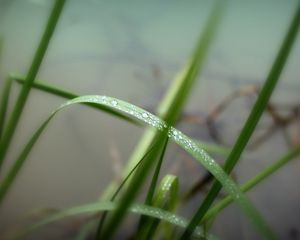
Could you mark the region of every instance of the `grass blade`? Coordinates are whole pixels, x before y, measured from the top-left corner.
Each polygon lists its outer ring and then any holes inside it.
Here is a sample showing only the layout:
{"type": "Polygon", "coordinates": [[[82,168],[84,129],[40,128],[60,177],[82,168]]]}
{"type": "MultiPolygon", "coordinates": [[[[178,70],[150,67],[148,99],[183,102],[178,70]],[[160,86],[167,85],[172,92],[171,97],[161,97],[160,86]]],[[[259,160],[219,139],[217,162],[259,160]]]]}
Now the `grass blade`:
{"type": "MultiPolygon", "coordinates": [[[[48,84],[43,81],[37,80],[33,82],[32,87],[33,88],[52,94],[66,99],[72,99],[78,97],[79,97],[79,95],[67,90],[65,90],[60,87],[55,86],[48,84]]],[[[211,153],[215,153],[221,155],[227,155],[230,153],[230,149],[223,146],[198,140],[196,140],[200,147],[204,149],[208,152],[211,153]]],[[[86,105],[105,112],[110,114],[114,116],[127,121],[136,125],[140,125],[140,123],[124,115],[120,114],[117,112],[110,111],[110,109],[104,107],[99,105],[93,104],[84,104],[86,105]]],[[[24,84],[25,82],[25,77],[20,75],[14,74],[10,74],[9,77],[13,80],[20,84],[24,84]]]]}
{"type": "MultiPolygon", "coordinates": [[[[52,94],[66,99],[72,99],[78,97],[79,97],[79,95],[67,90],[65,90],[60,87],[55,86],[45,83],[44,81],[36,80],[32,85],[33,88],[52,94]]],[[[210,153],[213,153],[221,155],[227,155],[230,153],[230,149],[226,147],[219,145],[211,143],[208,143],[201,140],[193,140],[197,141],[198,145],[205,150],[210,153]]],[[[140,122],[137,121],[124,115],[117,113],[119,112],[114,112],[107,108],[103,106],[95,104],[87,104],[83,103],[83,104],[94,108],[103,111],[121,119],[125,120],[136,125],[140,125],[140,122]]],[[[25,77],[20,75],[14,74],[10,74],[10,78],[20,84],[24,84],[25,80],[25,77]]]]}
{"type": "MultiPolygon", "coordinates": [[[[178,190],[179,184],[178,177],[171,175],[166,175],[162,180],[159,187],[156,195],[153,201],[153,202],[152,206],[165,210],[170,211],[174,210],[174,209],[178,195],[178,190]]],[[[142,226],[141,232],[140,230],[140,235],[138,235],[137,239],[153,239],[155,236],[156,231],[158,226],[160,222],[158,219],[148,219],[147,217],[148,221],[142,226]]]]}
{"type": "Polygon", "coordinates": [[[216,154],[224,156],[228,156],[230,152],[231,148],[225,147],[221,145],[210,143],[198,140],[194,140],[199,146],[199,147],[212,154],[216,154]]]}
{"type": "MultiPolygon", "coordinates": [[[[174,125],[177,120],[180,116],[181,112],[195,82],[197,77],[201,71],[209,49],[212,43],[221,19],[224,10],[225,0],[219,0],[210,15],[207,23],[198,41],[194,52],[184,68],[175,78],[168,90],[162,101],[158,107],[158,115],[170,125],[174,125]]],[[[155,137],[155,133],[150,130],[145,132],[145,133],[139,142],[123,171],[122,175],[126,176],[130,170],[136,163],[148,150],[149,146],[153,145],[155,137]]],[[[102,197],[104,199],[109,199],[109,197],[116,187],[116,183],[112,182],[107,188],[102,197]]]]}
{"type": "Polygon", "coordinates": [[[29,153],[43,131],[46,127],[53,116],[51,114],[51,117],[46,120],[42,125],[34,134],[30,140],[20,154],[16,160],[13,164],[8,173],[0,183],[0,204],[1,204],[5,196],[12,184],[16,177],[26,160],[29,153]]]}
{"type": "MultiPolygon", "coordinates": [[[[298,147],[292,150],[276,162],[251,179],[241,186],[241,190],[244,192],[248,191],[260,183],[278,170],[289,162],[294,159],[298,156],[300,155],[300,147],[298,147]]],[[[215,205],[214,207],[209,210],[203,219],[203,222],[210,219],[215,217],[219,212],[230,204],[234,200],[229,196],[228,196],[215,205]]]]}
{"type": "MultiPolygon", "coordinates": [[[[147,153],[143,157],[130,172],[124,179],[116,191],[111,198],[110,201],[114,201],[118,194],[121,190],[125,184],[127,182],[134,172],[140,165],[149,155],[153,149],[153,147],[151,147],[147,153]]],[[[99,222],[96,235],[96,239],[100,239],[100,237],[102,233],[103,226],[106,218],[106,211],[102,216],[99,222]]]]}
{"type": "Polygon", "coordinates": [[[5,85],[3,89],[2,96],[0,103],[0,141],[1,143],[3,131],[4,129],[7,110],[7,109],[9,98],[11,86],[12,80],[8,78],[9,79],[6,79],[5,85]]]}
{"type": "MultiPolygon", "coordinates": [[[[225,162],[224,169],[227,173],[230,173],[238,161],[250,138],[259,120],[267,105],[271,95],[277,83],[288,58],[291,49],[298,32],[300,21],[300,3],[293,19],[280,49],[264,85],[246,122],[230,154],[225,162]]],[[[217,196],[221,188],[221,183],[215,182],[201,205],[192,219],[188,227],[182,235],[181,239],[188,239],[191,234],[193,230],[199,223],[202,219],[217,196]]]]}
{"type": "Polygon", "coordinates": [[[14,133],[20,117],[24,107],[30,91],[33,82],[37,74],[47,49],[62,10],[66,0],[56,0],[51,13],[48,20],[47,25],[44,32],[32,62],[25,81],[24,85],[23,85],[10,118],[3,134],[2,142],[1,140],[0,145],[0,169],[2,165],[5,157],[5,156],[14,133]]]}
{"type": "Polygon", "coordinates": [[[115,212],[113,212],[111,217],[108,221],[107,226],[104,228],[103,233],[100,239],[107,239],[107,240],[112,238],[114,233],[118,227],[121,223],[128,209],[134,200],[142,186],[151,168],[155,161],[156,156],[161,149],[161,145],[166,141],[167,135],[167,128],[161,130],[160,134],[156,135],[155,142],[155,146],[154,144],[153,150],[146,159],[145,159],[140,168],[138,168],[133,177],[129,185],[121,199],[115,212]]]}
{"type": "Polygon", "coordinates": [[[153,200],[153,198],[156,188],[159,175],[161,168],[161,167],[165,153],[167,146],[168,142],[168,138],[166,138],[166,141],[162,144],[163,148],[156,166],[149,189],[147,193],[146,202],[145,200],[145,205],[151,205],[153,200]]]}
{"type": "MultiPolygon", "coordinates": [[[[162,148],[162,150],[159,157],[155,170],[153,175],[152,180],[149,187],[145,201],[145,205],[150,205],[150,207],[153,203],[153,199],[156,188],[159,175],[161,167],[165,153],[167,146],[168,142],[168,138],[165,139],[167,140],[163,143],[162,148]]],[[[142,229],[145,224],[147,225],[147,218],[146,218],[143,216],[141,216],[138,226],[138,229],[142,229]]],[[[137,235],[139,240],[140,238],[141,240],[140,234],[141,234],[139,230],[138,231],[137,235]]]]}
{"type": "MultiPolygon", "coordinates": [[[[89,236],[94,229],[95,229],[98,222],[99,221],[94,220],[92,221],[91,221],[85,224],[81,227],[80,226],[79,232],[74,240],[84,240],[88,239],[89,236]]],[[[105,212],[107,212],[106,210],[105,212]]]]}
{"type": "MultiPolygon", "coordinates": [[[[24,237],[24,236],[45,226],[54,222],[64,219],[68,217],[76,216],[86,214],[96,213],[100,211],[115,211],[118,205],[116,202],[104,201],[106,202],[99,202],[87,204],[63,210],[57,213],[55,213],[41,221],[29,227],[20,237],[24,237]]],[[[183,228],[187,225],[187,220],[184,218],[165,210],[155,207],[138,204],[134,204],[127,210],[134,214],[144,215],[150,217],[162,220],[176,226],[183,228]]],[[[198,226],[194,236],[202,236],[202,229],[198,226]]],[[[217,239],[211,235],[210,234],[209,239],[217,239]]]]}
{"type": "MultiPolygon", "coordinates": [[[[32,83],[32,88],[34,88],[54,95],[67,99],[72,99],[78,97],[79,97],[79,95],[67,90],[65,90],[59,87],[48,84],[42,81],[37,80],[32,83]]],[[[123,114],[119,114],[118,112],[111,111],[110,109],[100,105],[87,103],[87,104],[83,103],[83,104],[99,110],[103,111],[128,122],[132,123],[139,126],[139,122],[135,121],[135,119],[130,118],[123,114]]],[[[26,77],[15,74],[10,74],[10,78],[16,81],[16,82],[20,84],[24,84],[25,82],[25,78],[26,77]]]]}
{"type": "MultiPolygon", "coordinates": [[[[258,213],[236,184],[210,156],[194,142],[188,137],[178,130],[167,125],[164,121],[152,114],[138,107],[124,101],[119,100],[115,98],[103,96],[92,95],[88,96],[82,96],[69,101],[57,108],[36,132],[25,147],[18,159],[14,164],[0,186],[0,201],[2,200],[15,178],[17,173],[21,168],[24,163],[27,156],[40,135],[47,125],[49,121],[53,118],[56,113],[68,106],[78,103],[93,103],[107,106],[113,110],[123,112],[147,125],[152,127],[164,135],[166,130],[168,130],[168,137],[188,152],[200,163],[222,184],[224,188],[233,198],[250,219],[251,219],[261,233],[267,238],[272,238],[272,233],[258,213]]],[[[151,161],[148,160],[143,162],[144,166],[138,169],[128,189],[121,200],[127,200],[120,203],[117,210],[109,224],[108,223],[109,228],[104,236],[111,236],[113,232],[109,232],[108,230],[114,229],[114,223],[122,220],[118,218],[116,221],[116,216],[123,216],[124,212],[129,206],[140,186],[139,180],[144,178],[146,173],[141,170],[148,170],[151,165],[151,161]]],[[[163,143],[164,139],[159,134],[157,137],[157,149],[163,143]]],[[[151,160],[153,156],[155,156],[157,150],[155,149],[149,158],[151,160]]]]}

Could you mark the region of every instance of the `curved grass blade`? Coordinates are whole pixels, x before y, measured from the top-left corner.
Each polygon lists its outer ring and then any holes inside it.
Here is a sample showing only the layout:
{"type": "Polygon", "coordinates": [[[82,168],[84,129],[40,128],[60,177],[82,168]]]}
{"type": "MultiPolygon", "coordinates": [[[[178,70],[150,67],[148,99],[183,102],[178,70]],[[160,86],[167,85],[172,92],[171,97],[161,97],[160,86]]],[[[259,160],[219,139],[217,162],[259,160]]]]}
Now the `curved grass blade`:
{"type": "Polygon", "coordinates": [[[3,89],[2,95],[0,103],[0,142],[1,142],[3,130],[4,130],[6,116],[8,103],[9,99],[10,92],[12,80],[8,78],[9,79],[6,79],[5,85],[3,89]]]}
{"type": "MultiPolygon", "coordinates": [[[[257,124],[267,105],[272,93],[275,88],[287,60],[293,44],[295,40],[299,29],[300,21],[300,3],[298,3],[298,8],[292,20],[286,35],[276,58],[269,73],[261,91],[239,136],[230,154],[225,162],[224,166],[224,170],[228,173],[230,173],[240,158],[257,124]]],[[[215,181],[211,189],[193,217],[188,227],[182,235],[181,239],[184,240],[188,239],[192,232],[195,227],[199,224],[206,213],[214,201],[222,187],[221,184],[215,181]]]]}
{"type": "MultiPolygon", "coordinates": [[[[198,40],[194,51],[184,67],[175,78],[168,89],[163,99],[157,108],[158,115],[170,125],[173,126],[180,116],[185,103],[197,79],[197,76],[201,73],[206,57],[214,39],[224,11],[224,6],[227,1],[225,0],[218,0],[198,40]]],[[[146,130],[139,143],[133,152],[129,160],[122,173],[123,176],[126,176],[130,170],[145,153],[151,145],[153,145],[155,137],[155,132],[146,130]]],[[[117,186],[113,181],[106,189],[101,199],[108,199],[111,194],[117,186]]]]}
{"type": "MultiPolygon", "coordinates": [[[[101,211],[115,211],[118,205],[116,202],[105,201],[107,202],[99,202],[88,204],[83,205],[76,207],[74,207],[55,213],[41,221],[37,223],[30,226],[20,237],[24,237],[24,236],[45,226],[54,222],[64,219],[68,217],[76,216],[84,214],[88,214],[95,213],[101,211]]],[[[127,210],[132,213],[143,215],[161,220],[182,228],[186,227],[187,223],[186,219],[182,217],[165,210],[155,207],[138,204],[134,204],[127,210]]],[[[202,229],[199,226],[195,232],[195,236],[202,236],[202,229]]],[[[211,235],[210,234],[209,239],[217,239],[211,235]]]]}
{"type": "Polygon", "coordinates": [[[210,143],[200,140],[196,140],[194,139],[192,140],[198,144],[200,148],[204,149],[206,151],[211,154],[217,154],[223,156],[228,156],[231,150],[231,148],[225,147],[224,146],[212,143],[210,143]]]}
{"type": "MultiPolygon", "coordinates": [[[[51,85],[45,82],[40,80],[36,80],[32,85],[33,88],[52,94],[66,99],[72,99],[78,97],[79,97],[79,95],[72,92],[53,85],[51,85]]],[[[211,143],[206,142],[201,140],[193,140],[196,141],[199,145],[199,146],[208,152],[212,154],[213,153],[221,155],[227,155],[230,153],[230,149],[226,147],[219,145],[211,143]]],[[[83,103],[83,104],[94,108],[103,111],[121,119],[125,120],[136,125],[140,125],[140,122],[139,122],[134,119],[128,117],[128,116],[117,113],[119,112],[114,112],[109,109],[104,107],[104,106],[93,104],[87,104],[83,103]]],[[[10,78],[20,84],[24,84],[25,82],[25,77],[17,74],[11,73],[9,76],[10,78]]]]}
{"type": "MultiPolygon", "coordinates": [[[[168,130],[168,135],[173,141],[179,145],[189,153],[200,163],[222,184],[224,188],[233,198],[244,211],[249,218],[250,218],[261,233],[263,235],[267,238],[272,238],[273,235],[259,214],[232,179],[226,174],[219,164],[218,164],[202,149],[188,137],[178,130],[172,127],[168,127],[166,123],[156,116],[138,107],[124,101],[109,97],[103,96],[91,95],[89,96],[82,96],[69,101],[63,104],[53,112],[50,116],[35,133],[23,150],[17,160],[12,167],[8,174],[4,179],[0,187],[0,201],[2,200],[16,176],[16,175],[24,163],[27,156],[40,135],[54,115],[65,107],[78,103],[93,103],[107,106],[113,110],[123,112],[149,126],[151,126],[163,134],[168,130]]],[[[162,143],[163,139],[160,135],[157,139],[158,145],[162,143]]],[[[125,195],[132,191],[136,191],[137,188],[126,191],[125,195]]],[[[132,201],[135,195],[128,196],[129,200],[132,201]]],[[[134,188],[133,179],[129,188],[134,188]]],[[[138,173],[143,175],[146,173],[140,172],[138,173]]],[[[146,164],[150,164],[148,160],[146,164]]],[[[126,209],[122,209],[122,211],[126,211],[126,209]]]]}
{"type": "MultiPolygon", "coordinates": [[[[68,99],[72,99],[81,96],[72,92],[53,85],[48,84],[42,81],[37,80],[32,83],[32,88],[34,88],[63,98],[68,99]]],[[[133,119],[123,114],[117,113],[119,112],[112,111],[108,108],[107,107],[95,104],[83,103],[83,104],[88,106],[105,112],[111,115],[127,121],[136,125],[140,125],[140,122],[136,121],[133,119]]],[[[25,78],[26,77],[11,73],[9,77],[14,80],[18,83],[20,84],[24,84],[25,82],[25,78]]]]}
{"type": "Polygon", "coordinates": [[[31,86],[35,79],[49,44],[51,38],[54,32],[56,26],[66,0],[56,0],[54,4],[45,29],[42,37],[39,44],[32,62],[26,78],[25,83],[22,87],[17,100],[14,108],[8,122],[7,126],[4,131],[2,140],[0,143],[0,170],[2,165],[9,146],[17,125],[22,112],[31,89],[31,86]]]}
{"type": "MultiPolygon", "coordinates": [[[[276,162],[251,179],[241,186],[241,190],[244,192],[248,191],[260,183],[278,170],[289,162],[294,159],[298,156],[300,155],[300,147],[299,147],[292,150],[276,162]]],[[[221,211],[231,203],[233,202],[233,199],[229,196],[228,196],[215,205],[215,206],[208,211],[204,217],[202,222],[204,222],[213,218],[221,211]]]]}

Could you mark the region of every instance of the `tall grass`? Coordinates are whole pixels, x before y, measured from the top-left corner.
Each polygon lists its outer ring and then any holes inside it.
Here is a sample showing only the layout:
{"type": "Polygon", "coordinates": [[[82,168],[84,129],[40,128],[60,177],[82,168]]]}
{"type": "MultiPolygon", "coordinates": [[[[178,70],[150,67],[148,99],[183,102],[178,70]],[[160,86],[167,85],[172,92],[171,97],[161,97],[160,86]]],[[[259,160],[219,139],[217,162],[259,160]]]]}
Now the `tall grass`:
{"type": "MultiPolygon", "coordinates": [[[[120,183],[112,182],[104,191],[102,200],[97,202],[64,210],[45,219],[26,229],[19,237],[23,237],[33,231],[45,225],[63,218],[85,213],[94,213],[105,212],[99,220],[97,214],[91,225],[84,229],[97,228],[96,239],[112,239],[127,213],[131,212],[141,216],[136,233],[137,239],[150,239],[158,235],[160,229],[164,227],[161,220],[169,223],[172,227],[179,226],[184,229],[180,239],[198,238],[215,239],[213,235],[206,232],[210,230],[201,226],[212,221],[221,211],[233,201],[237,204],[262,236],[266,239],[276,239],[275,235],[264,219],[244,193],[254,187],[300,154],[299,146],[292,150],[272,165],[240,187],[229,175],[239,160],[266,107],[283,69],[287,61],[298,32],[300,21],[300,4],[295,14],[257,100],[243,128],[225,162],[224,169],[200,146],[205,146],[198,143],[174,127],[184,108],[185,104],[204,65],[206,57],[219,27],[226,3],[226,1],[217,1],[199,38],[190,59],[177,77],[173,81],[158,108],[158,116],[151,113],[133,104],[112,97],[92,95],[82,96],[35,79],[39,70],[65,3],[63,0],[56,0],[54,4],[42,37],[27,74],[24,78],[13,73],[9,75],[2,91],[0,115],[0,169],[4,161],[13,136],[31,89],[35,88],[59,97],[70,99],[52,112],[24,145],[21,151],[0,183],[0,203],[3,201],[25,163],[29,160],[29,154],[50,122],[58,112],[74,104],[84,104],[123,120],[141,127],[147,127],[144,135],[138,144],[122,174],[124,180],[120,183]],[[213,186],[193,217],[189,220],[175,214],[177,203],[178,183],[179,179],[175,176],[167,175],[159,186],[158,183],[164,156],[169,140],[177,144],[187,152],[215,178],[213,186]],[[11,87],[14,80],[21,84],[21,90],[11,115],[7,116],[7,109],[11,87]],[[145,182],[149,177],[152,177],[143,205],[136,203],[136,198],[145,182]],[[222,186],[229,195],[210,209],[222,186]]],[[[229,150],[218,146],[206,145],[208,150],[227,155],[229,150]]],[[[174,232],[167,227],[163,237],[171,239],[174,232]]]]}

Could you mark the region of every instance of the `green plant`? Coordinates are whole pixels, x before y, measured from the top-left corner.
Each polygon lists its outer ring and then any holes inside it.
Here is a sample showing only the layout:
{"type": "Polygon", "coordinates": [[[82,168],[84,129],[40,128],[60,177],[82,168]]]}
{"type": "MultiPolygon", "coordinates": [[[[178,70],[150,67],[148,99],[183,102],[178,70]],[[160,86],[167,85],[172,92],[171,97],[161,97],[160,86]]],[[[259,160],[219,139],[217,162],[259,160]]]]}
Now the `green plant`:
{"type": "Polygon", "coordinates": [[[198,75],[202,70],[205,59],[218,28],[224,9],[225,1],[217,1],[192,55],[180,75],[173,82],[158,109],[158,116],[151,113],[130,103],[112,97],[93,95],[80,96],[67,90],[47,84],[42,81],[35,81],[36,77],[63,8],[65,1],[61,0],[56,0],[43,35],[27,75],[23,77],[15,74],[10,74],[6,81],[5,86],[2,92],[0,115],[0,169],[4,161],[10,143],[31,89],[36,88],[40,90],[69,100],[55,110],[51,114],[41,125],[27,142],[0,183],[0,204],[4,198],[27,160],[32,149],[45,129],[56,114],[69,106],[76,104],[84,104],[123,120],[136,125],[148,127],[145,134],[137,146],[122,175],[123,179],[121,183],[113,182],[107,188],[101,200],[93,203],[61,211],[29,227],[18,236],[21,237],[45,225],[63,218],[85,213],[94,213],[94,218],[83,227],[82,237],[91,229],[97,228],[96,239],[111,239],[127,213],[131,212],[140,215],[139,229],[136,233],[137,239],[152,239],[160,229],[165,238],[172,238],[171,226],[179,226],[184,229],[180,239],[196,238],[215,239],[216,237],[208,232],[209,226],[220,211],[233,201],[239,206],[257,229],[264,239],[276,239],[275,235],[263,218],[244,193],[252,188],[300,154],[299,147],[294,149],[285,156],[268,168],[240,187],[229,175],[240,158],[258,122],[266,107],[286,62],[298,32],[300,21],[300,6],[299,6],[270,72],[254,106],[232,150],[219,146],[199,142],[190,138],[174,127],[180,116],[198,75]],[[216,179],[204,202],[199,207],[198,212],[189,220],[172,213],[181,202],[178,198],[178,177],[167,175],[158,187],[157,185],[165,152],[170,139],[192,156],[216,179]],[[11,115],[7,116],[7,108],[12,81],[20,83],[22,87],[11,115]],[[152,173],[152,178],[144,204],[137,204],[135,199],[146,180],[152,173]],[[228,156],[223,169],[204,149],[228,156]],[[210,209],[222,186],[229,196],[210,209]],[[100,220],[99,215],[100,211],[105,211],[100,220]],[[170,224],[162,225],[161,220],[170,224]]]}

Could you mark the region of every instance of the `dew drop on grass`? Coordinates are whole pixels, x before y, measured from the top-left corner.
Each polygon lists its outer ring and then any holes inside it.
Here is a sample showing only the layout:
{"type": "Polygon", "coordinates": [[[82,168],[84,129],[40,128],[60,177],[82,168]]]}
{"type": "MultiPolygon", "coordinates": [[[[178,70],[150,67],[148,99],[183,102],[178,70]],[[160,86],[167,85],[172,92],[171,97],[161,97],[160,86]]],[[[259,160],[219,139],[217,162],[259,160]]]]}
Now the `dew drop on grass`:
{"type": "Polygon", "coordinates": [[[150,209],[150,213],[152,216],[156,216],[156,211],[154,209],[150,209]]]}
{"type": "Polygon", "coordinates": [[[145,113],[142,113],[142,115],[144,118],[148,118],[149,117],[147,113],[143,112],[145,113]]]}
{"type": "Polygon", "coordinates": [[[103,103],[107,103],[107,97],[106,96],[102,96],[101,100],[102,100],[103,103]]]}
{"type": "Polygon", "coordinates": [[[154,215],[156,216],[160,216],[160,214],[159,210],[154,210],[154,215]]]}
{"type": "Polygon", "coordinates": [[[111,102],[112,106],[117,106],[118,104],[119,103],[115,100],[112,100],[111,102]]]}

